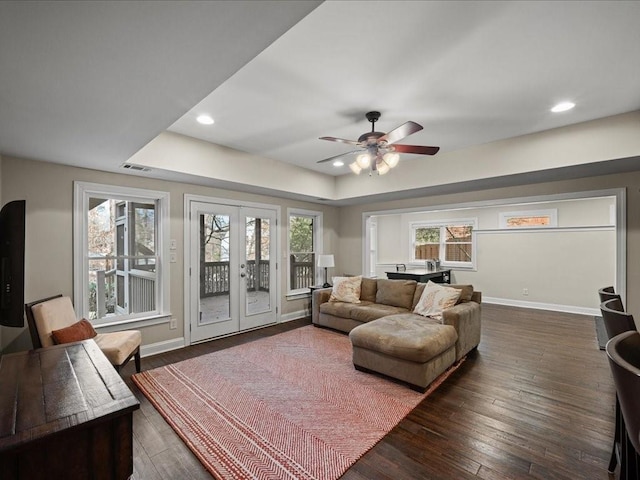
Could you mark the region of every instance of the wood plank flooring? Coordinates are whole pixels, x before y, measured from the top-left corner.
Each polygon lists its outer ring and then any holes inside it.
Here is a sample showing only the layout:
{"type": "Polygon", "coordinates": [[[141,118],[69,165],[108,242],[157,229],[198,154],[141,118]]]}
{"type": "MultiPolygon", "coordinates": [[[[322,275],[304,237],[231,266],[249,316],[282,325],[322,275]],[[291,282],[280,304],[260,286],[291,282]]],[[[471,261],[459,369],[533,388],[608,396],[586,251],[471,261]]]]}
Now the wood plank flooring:
{"type": "MultiPolygon", "coordinates": [[[[614,414],[614,388],[605,353],[598,349],[593,317],[483,304],[482,323],[482,340],[480,346],[448,380],[426,399],[380,442],[343,475],[343,480],[498,479],[593,480],[610,478],[606,471],[612,442],[614,414]]],[[[134,476],[136,480],[175,479],[211,479],[196,458],[128,378],[134,370],[131,363],[122,371],[127,383],[141,402],[141,409],[134,413],[134,476]]],[[[215,351],[308,324],[308,318],[238,335],[142,359],[142,369],[149,369],[215,351]]]]}

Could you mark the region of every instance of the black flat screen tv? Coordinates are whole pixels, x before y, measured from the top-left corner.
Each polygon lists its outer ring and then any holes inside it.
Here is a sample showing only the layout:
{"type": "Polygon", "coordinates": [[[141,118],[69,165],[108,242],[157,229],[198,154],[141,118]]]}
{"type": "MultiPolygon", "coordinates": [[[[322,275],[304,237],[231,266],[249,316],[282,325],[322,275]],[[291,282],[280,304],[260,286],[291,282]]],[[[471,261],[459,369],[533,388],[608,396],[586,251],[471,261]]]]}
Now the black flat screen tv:
{"type": "Polygon", "coordinates": [[[25,258],[25,222],[26,200],[18,200],[7,203],[0,211],[0,277],[1,281],[0,302],[0,325],[11,327],[24,327],[24,280],[25,258]]]}

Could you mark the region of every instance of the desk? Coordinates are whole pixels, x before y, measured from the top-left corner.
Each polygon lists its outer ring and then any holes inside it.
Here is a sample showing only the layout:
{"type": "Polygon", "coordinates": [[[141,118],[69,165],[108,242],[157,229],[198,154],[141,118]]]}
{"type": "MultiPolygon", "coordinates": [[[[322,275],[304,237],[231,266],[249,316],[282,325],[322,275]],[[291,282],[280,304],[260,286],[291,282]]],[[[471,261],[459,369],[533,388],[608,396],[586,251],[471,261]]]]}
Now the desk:
{"type": "Polygon", "coordinates": [[[402,272],[392,271],[394,272],[386,272],[388,279],[404,279],[415,280],[418,282],[425,283],[430,280],[436,283],[450,283],[451,274],[450,276],[451,269],[445,269],[429,270],[423,269],[417,269],[413,270],[409,270],[402,272]]]}
{"type": "Polygon", "coordinates": [[[60,478],[67,480],[95,478],[119,480],[129,478],[133,472],[132,413],[139,408],[139,403],[93,340],[79,342],[1,356],[0,362],[0,476],[4,479],[24,479],[34,480],[60,478]]]}

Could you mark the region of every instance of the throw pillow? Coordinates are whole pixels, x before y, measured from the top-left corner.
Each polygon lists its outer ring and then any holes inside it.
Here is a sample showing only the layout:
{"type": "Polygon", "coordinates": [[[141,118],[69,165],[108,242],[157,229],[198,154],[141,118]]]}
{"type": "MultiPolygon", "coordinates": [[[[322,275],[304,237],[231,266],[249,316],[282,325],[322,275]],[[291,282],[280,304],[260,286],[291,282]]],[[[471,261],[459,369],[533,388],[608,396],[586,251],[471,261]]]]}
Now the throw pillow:
{"type": "Polygon", "coordinates": [[[442,311],[455,305],[461,293],[459,289],[448,287],[429,281],[425,287],[421,296],[414,310],[414,313],[439,319],[442,319],[442,311]]]}
{"type": "Polygon", "coordinates": [[[362,276],[356,276],[354,277],[333,277],[333,286],[331,295],[329,301],[332,302],[360,303],[360,299],[362,276]]]}
{"type": "Polygon", "coordinates": [[[97,335],[97,333],[89,321],[85,319],[83,319],[70,326],[62,329],[52,331],[52,336],[55,344],[63,344],[93,338],[97,335]]]}

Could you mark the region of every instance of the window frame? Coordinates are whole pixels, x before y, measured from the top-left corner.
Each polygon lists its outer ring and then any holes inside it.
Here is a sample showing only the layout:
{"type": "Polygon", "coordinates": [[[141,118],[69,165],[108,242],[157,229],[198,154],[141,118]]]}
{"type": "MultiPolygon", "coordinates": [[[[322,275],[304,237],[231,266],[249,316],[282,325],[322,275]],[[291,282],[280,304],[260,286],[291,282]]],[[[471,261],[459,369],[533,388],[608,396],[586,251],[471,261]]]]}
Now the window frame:
{"type": "MultiPolygon", "coordinates": [[[[301,216],[313,218],[313,240],[314,246],[313,253],[316,260],[318,255],[324,254],[323,245],[323,212],[318,211],[294,208],[287,208],[286,240],[287,244],[285,261],[286,263],[286,275],[287,297],[302,295],[309,295],[310,291],[308,287],[297,289],[292,289],[290,283],[291,273],[290,254],[291,256],[290,239],[290,225],[292,216],[301,216]]],[[[317,265],[314,265],[315,271],[314,285],[319,285],[323,283],[324,270],[317,268],[317,265]]]]}
{"type": "Polygon", "coordinates": [[[158,191],[129,187],[83,182],[74,182],[73,254],[74,262],[73,276],[74,292],[74,307],[79,318],[89,318],[89,290],[88,219],[89,197],[124,200],[139,203],[155,203],[156,229],[156,253],[155,310],[146,312],[108,317],[92,320],[92,324],[96,327],[115,327],[134,324],[140,327],[169,321],[170,314],[170,270],[168,266],[169,252],[169,218],[170,196],[168,192],[158,191]]]}
{"type": "Polygon", "coordinates": [[[527,210],[519,211],[511,211],[499,212],[499,219],[498,224],[500,229],[528,229],[551,228],[556,228],[558,225],[558,208],[552,208],[550,209],[527,210]],[[509,220],[515,218],[532,218],[534,217],[548,217],[550,221],[549,225],[524,225],[520,226],[507,224],[509,220]]]}
{"type": "Polygon", "coordinates": [[[441,253],[446,251],[446,227],[460,227],[464,226],[471,227],[472,231],[471,236],[472,260],[468,262],[450,261],[440,258],[441,262],[441,267],[471,270],[476,270],[477,244],[477,218],[463,218],[459,219],[409,222],[409,263],[414,266],[426,264],[424,259],[415,259],[416,230],[420,228],[440,228],[439,249],[441,253]]]}

